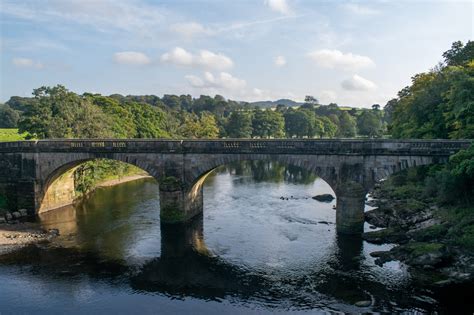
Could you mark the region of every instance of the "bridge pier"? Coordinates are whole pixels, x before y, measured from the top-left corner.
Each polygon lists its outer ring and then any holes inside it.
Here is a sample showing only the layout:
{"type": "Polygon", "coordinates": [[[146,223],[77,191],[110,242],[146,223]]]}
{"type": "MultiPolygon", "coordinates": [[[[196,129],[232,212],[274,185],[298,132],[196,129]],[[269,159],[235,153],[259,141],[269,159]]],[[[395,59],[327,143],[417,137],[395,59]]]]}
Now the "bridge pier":
{"type": "Polygon", "coordinates": [[[11,210],[26,209],[31,213],[29,214],[34,214],[38,202],[37,198],[38,194],[37,192],[38,190],[37,186],[35,182],[30,180],[19,180],[15,181],[1,184],[0,194],[2,194],[6,200],[6,207],[11,210]]]}
{"type": "Polygon", "coordinates": [[[364,220],[364,212],[366,191],[362,185],[352,181],[343,184],[336,192],[337,197],[336,212],[336,229],[339,234],[360,234],[363,232],[364,220]]]}
{"type": "Polygon", "coordinates": [[[195,185],[190,188],[182,186],[179,181],[172,177],[168,177],[159,183],[160,197],[160,218],[162,223],[182,223],[188,221],[203,211],[203,196],[202,185],[195,185]]]}

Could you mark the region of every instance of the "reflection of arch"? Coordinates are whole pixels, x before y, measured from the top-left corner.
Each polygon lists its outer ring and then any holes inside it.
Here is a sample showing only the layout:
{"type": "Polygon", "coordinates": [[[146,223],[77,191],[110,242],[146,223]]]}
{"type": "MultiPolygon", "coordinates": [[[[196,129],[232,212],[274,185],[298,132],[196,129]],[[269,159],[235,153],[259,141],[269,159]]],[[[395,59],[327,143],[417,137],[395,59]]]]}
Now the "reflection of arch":
{"type": "Polygon", "coordinates": [[[103,158],[82,158],[65,163],[46,174],[41,184],[41,189],[36,198],[39,206],[37,210],[38,213],[63,207],[72,203],[76,197],[75,191],[74,170],[82,164],[90,161],[101,160],[106,160],[115,161],[137,167],[149,175],[153,177],[146,169],[150,169],[145,165],[144,168],[139,166],[142,163],[135,163],[125,162],[120,159],[103,158]]]}

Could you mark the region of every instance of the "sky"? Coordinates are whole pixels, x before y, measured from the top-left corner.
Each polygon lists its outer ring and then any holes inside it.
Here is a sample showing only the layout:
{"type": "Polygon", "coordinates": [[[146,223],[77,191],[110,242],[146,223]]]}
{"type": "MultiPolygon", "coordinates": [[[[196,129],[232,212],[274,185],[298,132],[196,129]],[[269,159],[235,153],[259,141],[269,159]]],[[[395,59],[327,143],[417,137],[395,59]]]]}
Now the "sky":
{"type": "Polygon", "coordinates": [[[242,0],[0,0],[0,102],[5,102],[12,96],[30,96],[34,88],[60,84],[77,93],[91,92],[106,95],[117,93],[125,95],[164,94],[221,95],[229,99],[244,101],[271,100],[286,98],[300,101],[311,94],[324,104],[332,102],[345,106],[368,107],[376,103],[383,105],[401,89],[410,84],[411,76],[432,69],[442,58],[442,53],[450,48],[452,42],[473,40],[473,1],[385,1],[242,0]]]}

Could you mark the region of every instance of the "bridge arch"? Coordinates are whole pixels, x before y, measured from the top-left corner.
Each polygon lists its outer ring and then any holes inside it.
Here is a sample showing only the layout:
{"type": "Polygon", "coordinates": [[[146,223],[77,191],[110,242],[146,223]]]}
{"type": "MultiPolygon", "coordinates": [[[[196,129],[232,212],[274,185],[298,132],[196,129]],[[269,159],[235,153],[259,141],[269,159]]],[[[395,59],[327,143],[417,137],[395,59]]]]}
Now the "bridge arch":
{"type": "Polygon", "coordinates": [[[336,191],[337,177],[336,167],[332,166],[318,164],[318,159],[315,157],[308,159],[303,159],[299,156],[266,154],[242,154],[238,155],[220,155],[207,159],[203,163],[199,163],[190,167],[189,171],[186,172],[186,180],[191,188],[195,189],[203,184],[206,177],[218,167],[227,165],[238,162],[253,161],[264,161],[277,162],[286,165],[295,166],[316,175],[325,181],[332,188],[334,192],[336,191]]]}
{"type": "Polygon", "coordinates": [[[78,197],[75,190],[74,171],[80,166],[87,162],[94,161],[114,161],[133,166],[138,168],[148,175],[152,177],[158,182],[161,173],[152,165],[145,163],[141,160],[125,158],[122,156],[110,156],[106,157],[98,156],[81,156],[67,160],[63,160],[59,163],[51,163],[42,169],[42,174],[38,186],[38,191],[35,197],[37,206],[34,212],[39,213],[59,208],[72,203],[78,197]]]}

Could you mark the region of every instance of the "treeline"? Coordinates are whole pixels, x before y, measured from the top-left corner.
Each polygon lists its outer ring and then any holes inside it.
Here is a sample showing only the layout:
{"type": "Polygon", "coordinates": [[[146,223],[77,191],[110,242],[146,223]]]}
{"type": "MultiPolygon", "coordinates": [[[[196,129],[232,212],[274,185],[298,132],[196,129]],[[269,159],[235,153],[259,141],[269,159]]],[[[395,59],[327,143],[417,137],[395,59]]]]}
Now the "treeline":
{"type": "Polygon", "coordinates": [[[313,97],[308,96],[305,103],[298,108],[279,105],[274,109],[261,109],[248,103],[228,100],[219,95],[193,98],[189,95],[165,95],[161,98],[152,95],[138,96],[124,96],[116,94],[108,96],[88,93],[79,95],[68,90],[63,86],[59,85],[52,87],[42,87],[34,90],[32,98],[20,97],[13,97],[0,107],[0,128],[19,128],[21,132],[26,132],[33,138],[200,138],[322,138],[363,136],[368,137],[379,137],[383,135],[385,128],[383,112],[377,104],[371,109],[340,108],[337,104],[322,105],[313,97]]]}

